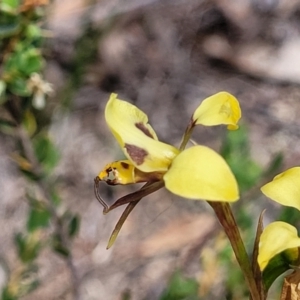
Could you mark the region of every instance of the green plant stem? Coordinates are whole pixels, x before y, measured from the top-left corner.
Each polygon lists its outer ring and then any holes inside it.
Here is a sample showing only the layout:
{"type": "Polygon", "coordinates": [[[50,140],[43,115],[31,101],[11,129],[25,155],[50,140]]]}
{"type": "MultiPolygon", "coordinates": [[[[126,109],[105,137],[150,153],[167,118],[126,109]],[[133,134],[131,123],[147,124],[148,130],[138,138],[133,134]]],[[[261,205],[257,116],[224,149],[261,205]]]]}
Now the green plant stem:
{"type": "Polygon", "coordinates": [[[224,202],[212,202],[208,201],[208,202],[215,212],[221,224],[222,225],[229,240],[246,281],[251,295],[251,299],[256,300],[263,300],[263,299],[258,290],[254,277],[249,258],[242,239],[236,222],[229,204],[224,202]]]}

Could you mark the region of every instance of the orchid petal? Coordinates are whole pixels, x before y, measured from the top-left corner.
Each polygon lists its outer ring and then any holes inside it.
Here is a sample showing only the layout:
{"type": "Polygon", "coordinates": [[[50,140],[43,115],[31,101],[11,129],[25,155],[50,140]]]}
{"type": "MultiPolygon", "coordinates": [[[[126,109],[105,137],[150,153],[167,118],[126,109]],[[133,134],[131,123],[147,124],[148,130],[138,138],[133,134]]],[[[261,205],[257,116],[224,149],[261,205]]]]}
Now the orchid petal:
{"type": "Polygon", "coordinates": [[[110,98],[106,106],[105,113],[106,122],[120,145],[125,155],[133,164],[136,168],[144,172],[166,172],[173,159],[179,152],[179,150],[172,146],[158,141],[155,132],[148,122],[148,118],[146,114],[133,105],[125,101],[117,99],[117,94],[111,94],[110,98]]]}
{"type": "Polygon", "coordinates": [[[234,130],[238,129],[238,122],[241,117],[241,111],[240,106],[238,100],[234,96],[227,92],[220,92],[203,100],[199,107],[195,111],[193,115],[192,119],[195,124],[199,124],[207,126],[211,126],[225,124],[229,130],[234,130]]]}
{"type": "Polygon", "coordinates": [[[261,190],[266,196],[279,203],[286,206],[290,206],[300,210],[300,167],[293,167],[278,175],[270,182],[263,186],[261,190]]]}
{"type": "Polygon", "coordinates": [[[174,159],[170,168],[163,178],[167,189],[177,195],[191,199],[200,199],[214,201],[218,201],[233,202],[239,199],[239,195],[238,186],[235,178],[229,167],[223,158],[218,153],[207,147],[198,145],[185,150],[182,152],[174,159]]]}
{"type": "Polygon", "coordinates": [[[268,264],[270,260],[278,254],[284,251],[287,251],[287,259],[292,262],[298,259],[298,247],[300,247],[300,239],[298,236],[297,229],[293,226],[284,222],[278,221],[270,224],[266,227],[261,235],[260,240],[259,246],[258,263],[262,272],[268,264]],[[289,251],[294,249],[296,251],[289,251]]]}

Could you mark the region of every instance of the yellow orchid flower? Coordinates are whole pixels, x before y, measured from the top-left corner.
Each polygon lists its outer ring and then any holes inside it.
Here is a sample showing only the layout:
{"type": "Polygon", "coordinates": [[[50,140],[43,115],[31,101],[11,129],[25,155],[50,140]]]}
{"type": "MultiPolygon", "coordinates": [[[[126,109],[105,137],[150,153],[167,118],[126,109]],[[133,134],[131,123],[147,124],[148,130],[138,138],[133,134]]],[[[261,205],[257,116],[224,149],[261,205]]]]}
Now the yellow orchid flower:
{"type": "Polygon", "coordinates": [[[258,259],[258,263],[262,272],[265,269],[271,259],[277,255],[283,252],[287,260],[292,263],[297,261],[299,257],[298,247],[300,247],[300,239],[298,236],[297,229],[293,226],[284,222],[278,221],[269,224],[264,230],[260,238],[258,259]]]}
{"type": "Polygon", "coordinates": [[[277,175],[273,180],[262,187],[261,190],[266,196],[279,203],[283,205],[293,207],[300,210],[300,167],[293,167],[277,175]]]}
{"type": "MultiPolygon", "coordinates": [[[[298,260],[299,252],[298,247],[300,247],[300,239],[298,236],[296,228],[289,224],[284,222],[273,222],[265,228],[260,238],[258,261],[261,271],[263,271],[268,264],[270,260],[278,254],[283,252],[288,261],[291,262],[298,260]]],[[[261,191],[268,197],[277,202],[283,205],[293,207],[300,210],[300,167],[293,167],[279,174],[270,182],[261,187],[261,191]]]]}
{"type": "MultiPolygon", "coordinates": [[[[191,199],[201,199],[215,201],[233,202],[238,200],[239,196],[238,186],[235,178],[224,159],[217,153],[208,147],[197,145],[185,150],[184,149],[194,127],[199,123],[207,126],[224,124],[236,129],[238,121],[241,115],[239,103],[233,96],[226,92],[222,92],[205,99],[196,110],[192,117],[179,149],[171,145],[159,141],[155,132],[149,123],[147,115],[135,106],[117,98],[117,94],[111,94],[105,109],[105,118],[108,125],[123,151],[127,159],[111,163],[105,166],[95,179],[95,193],[98,200],[104,207],[104,214],[116,207],[128,203],[137,203],[140,199],[164,186],[171,192],[177,195],[191,199]],[[148,183],[141,190],[121,198],[110,207],[105,202],[100,195],[98,186],[101,181],[111,185],[144,182],[148,183]]],[[[126,212],[127,216],[134,206],[126,212]]]]}

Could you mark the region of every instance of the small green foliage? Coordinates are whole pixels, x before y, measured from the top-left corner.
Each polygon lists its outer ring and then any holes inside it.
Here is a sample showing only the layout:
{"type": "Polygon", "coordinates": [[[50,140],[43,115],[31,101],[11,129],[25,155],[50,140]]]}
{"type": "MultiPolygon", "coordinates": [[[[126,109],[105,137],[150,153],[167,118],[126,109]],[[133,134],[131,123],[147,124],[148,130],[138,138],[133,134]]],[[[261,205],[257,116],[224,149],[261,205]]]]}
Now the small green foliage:
{"type": "Polygon", "coordinates": [[[73,237],[78,233],[80,225],[80,217],[77,215],[73,215],[75,216],[72,216],[69,222],[68,227],[68,233],[70,237],[73,237]]]}
{"type": "Polygon", "coordinates": [[[242,273],[240,269],[235,267],[236,264],[234,260],[235,260],[230,244],[226,242],[226,243],[219,253],[220,263],[224,269],[225,270],[227,270],[226,277],[225,276],[226,294],[228,299],[242,299],[242,295],[243,296],[247,295],[247,288],[244,282],[244,277],[243,279],[242,273]],[[239,286],[239,289],[235,289],[236,286],[239,286]]]}
{"type": "Polygon", "coordinates": [[[29,232],[32,232],[38,229],[48,227],[51,216],[50,212],[47,210],[45,206],[37,203],[35,205],[31,207],[29,215],[27,222],[27,228],[29,232]]]}
{"type": "Polygon", "coordinates": [[[300,224],[300,211],[295,209],[292,207],[283,207],[278,218],[279,221],[287,222],[288,223],[299,228],[300,224]]]}
{"type": "MultiPolygon", "coordinates": [[[[41,1],[1,0],[0,5],[0,67],[1,71],[0,78],[0,131],[15,141],[15,148],[10,155],[27,181],[26,188],[26,195],[29,205],[26,226],[22,232],[15,235],[15,244],[18,257],[17,268],[10,270],[7,283],[4,287],[1,295],[3,300],[17,300],[34,290],[39,285],[37,270],[35,263],[44,247],[50,246],[57,253],[69,258],[71,238],[75,236],[79,229],[80,221],[79,216],[72,213],[58,213],[59,206],[61,199],[56,190],[56,180],[52,172],[59,160],[59,153],[47,132],[51,116],[47,110],[41,111],[47,105],[46,96],[53,92],[52,85],[43,79],[42,73],[45,63],[43,56],[43,50],[44,32],[42,28],[42,18],[44,14],[44,7],[49,2],[41,1]],[[51,222],[55,226],[48,226],[51,222]],[[37,200],[37,195],[42,200],[37,200]]],[[[76,283],[72,289],[77,290],[76,283]]]]}
{"type": "Polygon", "coordinates": [[[285,272],[289,270],[290,270],[290,263],[286,256],[285,257],[284,253],[280,253],[271,259],[263,272],[263,281],[266,288],[266,290],[268,290],[276,279],[285,272]]]}
{"type": "Polygon", "coordinates": [[[0,131],[5,134],[9,135],[13,135],[15,128],[16,125],[12,122],[8,120],[2,119],[0,119],[0,131]]]}
{"type": "Polygon", "coordinates": [[[34,115],[30,110],[26,110],[24,113],[23,118],[23,123],[24,127],[27,131],[30,136],[33,136],[36,131],[37,127],[37,123],[34,115]]]}
{"type": "Polygon", "coordinates": [[[11,281],[3,290],[1,299],[4,300],[4,299],[9,300],[16,300],[26,295],[31,292],[39,286],[39,282],[36,278],[36,274],[38,270],[37,266],[34,264],[30,264],[21,270],[20,269],[16,275],[15,280],[16,281],[11,281]]]}
{"type": "Polygon", "coordinates": [[[0,80],[0,105],[4,104],[6,101],[5,93],[6,89],[6,83],[2,80],[0,80]]]}
{"type": "Polygon", "coordinates": [[[121,299],[124,300],[130,300],[131,299],[131,295],[130,290],[125,290],[122,294],[121,299]]]}
{"type": "Polygon", "coordinates": [[[41,29],[38,25],[34,24],[30,24],[26,27],[25,32],[25,36],[26,36],[28,40],[34,41],[34,42],[39,44],[41,39],[42,34],[42,30],[41,29]]]}
{"type": "Polygon", "coordinates": [[[26,97],[30,95],[30,93],[27,86],[27,80],[23,78],[19,77],[20,78],[14,78],[14,80],[10,82],[7,82],[8,86],[8,90],[14,94],[19,95],[17,96],[22,96],[26,97]]]}
{"type": "Polygon", "coordinates": [[[5,61],[3,66],[4,72],[3,78],[5,79],[7,85],[7,89],[14,94],[26,97],[30,95],[31,93],[28,86],[28,81],[32,73],[36,73],[40,72],[43,66],[43,61],[40,50],[32,46],[28,46],[27,43],[20,43],[15,46],[15,50],[8,57],[5,61]]]}
{"type": "Polygon", "coordinates": [[[61,202],[61,198],[60,196],[56,191],[54,187],[51,191],[51,199],[50,199],[55,206],[58,206],[61,202]]]}
{"type": "Polygon", "coordinates": [[[245,126],[241,126],[239,130],[235,131],[228,131],[226,138],[223,143],[221,151],[221,154],[225,159],[231,168],[237,179],[241,191],[245,191],[252,187],[257,183],[260,178],[262,174],[262,169],[251,157],[250,149],[248,139],[248,133],[245,126]]]}
{"type": "Polygon", "coordinates": [[[57,164],[59,160],[59,154],[56,148],[50,138],[45,134],[42,133],[34,137],[33,142],[34,147],[36,156],[39,162],[44,168],[45,172],[50,172],[57,164]]]}
{"type": "Polygon", "coordinates": [[[160,300],[195,300],[199,299],[198,296],[198,289],[199,285],[197,281],[193,279],[184,278],[180,271],[176,271],[172,276],[169,283],[167,288],[164,292],[160,298],[160,300]]]}
{"type": "MultiPolygon", "coordinates": [[[[4,14],[0,12],[0,39],[3,39],[15,34],[17,34],[20,30],[21,26],[20,21],[20,17],[16,15],[6,14],[4,14]]],[[[3,40],[1,41],[0,42],[0,49],[3,43],[3,40]]]]}
{"type": "Polygon", "coordinates": [[[41,180],[42,177],[41,174],[37,174],[33,171],[30,169],[23,169],[19,164],[20,170],[26,179],[31,181],[36,182],[40,180],[41,180]]]}
{"type": "Polygon", "coordinates": [[[2,292],[1,299],[4,300],[18,300],[19,297],[13,293],[12,292],[9,288],[9,287],[6,286],[6,288],[5,286],[2,292]]]}
{"type": "Polygon", "coordinates": [[[64,257],[69,257],[70,253],[70,250],[64,245],[60,235],[56,234],[55,234],[52,239],[51,245],[53,250],[57,253],[63,256],[64,257]]]}
{"type": "Polygon", "coordinates": [[[0,11],[4,13],[11,14],[17,14],[19,5],[20,5],[20,0],[2,0],[0,4],[0,11]]]}
{"type": "Polygon", "coordinates": [[[19,258],[25,263],[27,263],[31,262],[35,259],[36,259],[38,255],[41,248],[41,244],[37,238],[37,235],[27,234],[29,235],[22,235],[21,233],[17,233],[15,237],[15,241],[17,246],[18,254],[19,258]]]}
{"type": "Polygon", "coordinates": [[[283,164],[283,158],[284,158],[282,153],[277,153],[272,159],[267,168],[264,172],[264,177],[269,178],[267,177],[274,176],[274,174],[278,173],[283,164]]]}

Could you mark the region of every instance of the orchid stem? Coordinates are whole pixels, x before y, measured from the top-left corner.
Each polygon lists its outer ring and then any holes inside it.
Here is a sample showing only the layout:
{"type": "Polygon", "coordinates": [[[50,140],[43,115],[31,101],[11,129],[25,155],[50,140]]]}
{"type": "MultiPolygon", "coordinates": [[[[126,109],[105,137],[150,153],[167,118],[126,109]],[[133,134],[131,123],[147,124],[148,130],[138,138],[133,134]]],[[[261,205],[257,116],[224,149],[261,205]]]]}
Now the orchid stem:
{"type": "Polygon", "coordinates": [[[192,120],[191,120],[187,128],[186,129],[180,145],[179,150],[182,151],[184,150],[186,146],[190,139],[192,132],[192,130],[195,125],[192,120]]]}
{"type": "Polygon", "coordinates": [[[258,300],[262,299],[257,287],[251,265],[250,260],[245,247],[242,239],[235,219],[229,204],[221,202],[212,202],[208,201],[208,202],[215,212],[221,224],[222,225],[229,240],[246,281],[250,292],[251,298],[254,300],[258,300]]]}

